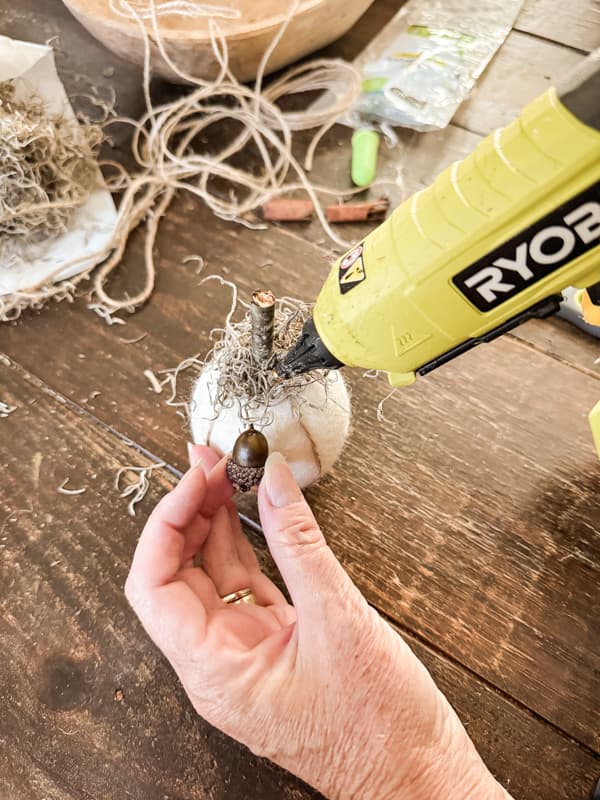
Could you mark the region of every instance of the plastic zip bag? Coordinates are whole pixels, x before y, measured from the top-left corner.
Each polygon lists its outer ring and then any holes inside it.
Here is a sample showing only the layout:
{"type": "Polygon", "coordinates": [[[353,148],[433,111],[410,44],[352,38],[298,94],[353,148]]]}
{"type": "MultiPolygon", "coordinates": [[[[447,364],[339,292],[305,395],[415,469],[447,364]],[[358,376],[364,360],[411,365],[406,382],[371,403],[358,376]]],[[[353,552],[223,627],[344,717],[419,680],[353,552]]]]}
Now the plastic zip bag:
{"type": "Polygon", "coordinates": [[[423,131],[444,128],[450,121],[460,104],[468,95],[477,79],[507,36],[522,6],[522,0],[473,0],[466,2],[459,0],[409,0],[353,63],[363,71],[363,93],[353,111],[362,118],[423,131]]]}

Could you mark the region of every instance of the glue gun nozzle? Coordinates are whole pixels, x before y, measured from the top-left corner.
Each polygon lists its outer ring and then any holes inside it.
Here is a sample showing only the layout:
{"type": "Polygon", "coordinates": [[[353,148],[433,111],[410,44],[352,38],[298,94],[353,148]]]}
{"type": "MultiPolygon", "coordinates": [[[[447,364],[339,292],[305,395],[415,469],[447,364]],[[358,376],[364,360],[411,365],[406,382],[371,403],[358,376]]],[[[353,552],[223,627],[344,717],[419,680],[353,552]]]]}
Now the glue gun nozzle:
{"type": "Polygon", "coordinates": [[[289,351],[275,363],[275,369],[280,377],[285,379],[317,369],[336,369],[342,367],[343,363],[336,359],[325,346],[318,334],[312,317],[305,322],[300,337],[289,351]]]}

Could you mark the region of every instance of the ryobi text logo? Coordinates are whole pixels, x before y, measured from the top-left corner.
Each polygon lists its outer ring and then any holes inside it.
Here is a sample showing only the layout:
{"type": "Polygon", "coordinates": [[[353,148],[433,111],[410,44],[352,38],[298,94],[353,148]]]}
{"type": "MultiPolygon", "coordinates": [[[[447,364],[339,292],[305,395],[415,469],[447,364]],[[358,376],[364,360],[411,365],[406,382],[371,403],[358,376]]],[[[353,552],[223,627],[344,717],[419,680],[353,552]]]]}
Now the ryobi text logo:
{"type": "Polygon", "coordinates": [[[600,243],[600,183],[597,183],[534,224],[455,276],[452,283],[481,311],[489,311],[584,253],[600,243]]]}

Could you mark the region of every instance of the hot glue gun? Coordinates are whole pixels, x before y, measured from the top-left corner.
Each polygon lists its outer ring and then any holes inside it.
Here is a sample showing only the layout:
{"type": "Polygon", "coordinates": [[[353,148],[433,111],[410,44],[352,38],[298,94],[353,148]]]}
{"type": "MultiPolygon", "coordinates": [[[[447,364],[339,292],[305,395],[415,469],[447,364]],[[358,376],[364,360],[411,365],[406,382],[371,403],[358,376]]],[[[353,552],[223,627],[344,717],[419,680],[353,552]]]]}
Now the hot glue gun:
{"type": "Polygon", "coordinates": [[[285,377],[317,369],[332,369],[346,365],[388,371],[391,386],[404,386],[480,343],[494,339],[532,317],[546,317],[559,309],[561,291],[570,285],[581,289],[581,310],[588,322],[600,326],[600,57],[590,56],[569,83],[558,90],[551,88],[525,108],[518,119],[484,139],[471,155],[442,172],[431,186],[403,202],[388,219],[334,264],[298,341],[275,367],[285,377]]]}

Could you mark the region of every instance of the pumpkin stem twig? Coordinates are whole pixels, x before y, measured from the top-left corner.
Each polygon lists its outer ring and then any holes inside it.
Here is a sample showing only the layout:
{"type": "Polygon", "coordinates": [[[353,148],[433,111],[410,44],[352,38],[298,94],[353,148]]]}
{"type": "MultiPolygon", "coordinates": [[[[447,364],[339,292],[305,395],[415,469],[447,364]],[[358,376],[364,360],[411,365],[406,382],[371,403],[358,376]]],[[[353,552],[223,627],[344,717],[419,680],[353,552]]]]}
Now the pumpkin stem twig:
{"type": "Polygon", "coordinates": [[[258,290],[253,293],[250,307],[252,330],[251,346],[253,355],[260,368],[265,369],[272,357],[273,345],[275,301],[273,293],[267,290],[258,290]]]}

